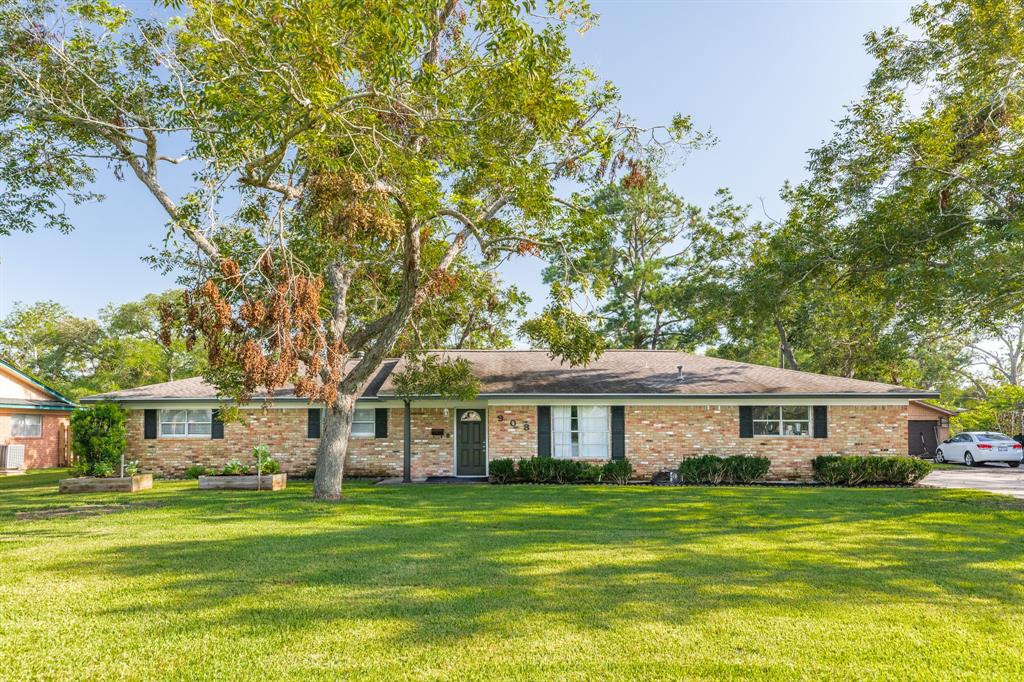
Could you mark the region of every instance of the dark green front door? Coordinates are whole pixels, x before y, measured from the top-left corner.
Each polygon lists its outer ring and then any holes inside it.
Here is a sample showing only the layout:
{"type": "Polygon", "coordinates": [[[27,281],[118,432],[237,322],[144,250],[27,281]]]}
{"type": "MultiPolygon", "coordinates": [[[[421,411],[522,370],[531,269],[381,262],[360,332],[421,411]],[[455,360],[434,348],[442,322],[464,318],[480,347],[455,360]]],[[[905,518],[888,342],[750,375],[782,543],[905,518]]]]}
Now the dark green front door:
{"type": "Polygon", "coordinates": [[[461,476],[486,476],[485,432],[484,410],[459,409],[456,414],[457,426],[456,475],[461,476]]]}

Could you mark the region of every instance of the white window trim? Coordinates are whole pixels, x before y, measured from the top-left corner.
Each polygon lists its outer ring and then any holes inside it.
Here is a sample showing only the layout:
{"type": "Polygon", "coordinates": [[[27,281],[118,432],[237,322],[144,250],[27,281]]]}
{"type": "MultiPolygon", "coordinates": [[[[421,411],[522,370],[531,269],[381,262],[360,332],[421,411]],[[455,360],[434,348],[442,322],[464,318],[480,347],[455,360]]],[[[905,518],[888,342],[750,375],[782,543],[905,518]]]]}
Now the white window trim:
{"type": "Polygon", "coordinates": [[[369,439],[376,437],[376,416],[375,412],[376,408],[362,408],[356,407],[353,413],[353,418],[352,427],[350,434],[350,438],[369,439]],[[369,433],[355,433],[355,427],[357,421],[361,424],[370,424],[371,428],[369,433]],[[356,415],[361,411],[368,411],[371,415],[370,419],[357,420],[356,415]]]}
{"type": "Polygon", "coordinates": [[[200,408],[185,409],[183,408],[158,409],[157,431],[158,439],[170,439],[181,440],[185,439],[196,440],[203,440],[212,439],[212,409],[200,408]],[[180,434],[164,434],[162,426],[165,422],[163,418],[165,413],[175,411],[185,411],[185,422],[166,422],[177,424],[184,423],[186,426],[186,433],[180,434]],[[188,411],[204,411],[209,415],[209,420],[204,422],[190,422],[188,419],[188,411]],[[189,424],[193,423],[198,424],[210,424],[210,433],[200,434],[189,433],[189,424]]]}
{"type": "Polygon", "coordinates": [[[38,414],[11,414],[10,438],[27,439],[42,438],[43,434],[43,416],[38,414]],[[14,423],[16,419],[20,419],[21,418],[33,418],[38,420],[38,433],[23,435],[14,434],[15,428],[14,423]]]}
{"type": "Polygon", "coordinates": [[[753,438],[776,439],[780,438],[787,439],[800,439],[813,437],[814,431],[814,413],[813,406],[807,405],[758,405],[753,407],[760,407],[775,408],[779,410],[779,419],[752,419],[753,438]],[[800,419],[786,419],[782,418],[782,409],[786,407],[804,407],[807,411],[808,417],[806,420],[800,419]],[[804,422],[805,420],[808,425],[807,432],[802,434],[789,434],[781,433],[784,422],[804,422]],[[758,423],[777,423],[780,430],[779,434],[757,434],[754,426],[758,423]]]}
{"type": "Polygon", "coordinates": [[[570,460],[583,460],[606,461],[611,459],[612,446],[611,437],[611,410],[609,406],[605,405],[574,405],[563,405],[558,407],[576,408],[578,413],[579,407],[600,407],[604,408],[606,417],[606,439],[607,455],[588,455],[582,453],[578,455],[561,456],[557,454],[555,421],[553,412],[551,419],[551,455],[553,459],[570,460]]]}

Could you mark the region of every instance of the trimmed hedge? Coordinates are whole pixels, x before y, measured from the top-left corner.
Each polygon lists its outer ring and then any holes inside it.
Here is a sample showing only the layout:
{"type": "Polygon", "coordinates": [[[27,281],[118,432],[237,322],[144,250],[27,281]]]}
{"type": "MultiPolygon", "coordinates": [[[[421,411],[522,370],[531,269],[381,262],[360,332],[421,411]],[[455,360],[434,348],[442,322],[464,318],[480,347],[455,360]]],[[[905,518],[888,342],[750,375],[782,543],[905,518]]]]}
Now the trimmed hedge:
{"type": "Polygon", "coordinates": [[[679,464],[677,471],[681,482],[687,484],[712,485],[725,484],[747,484],[763,480],[767,475],[770,465],[769,459],[764,457],[744,456],[732,456],[724,458],[711,455],[688,457],[679,464]]]}
{"type": "Polygon", "coordinates": [[[505,459],[497,459],[490,462],[488,467],[490,479],[496,483],[503,484],[511,482],[515,479],[516,469],[514,460],[507,458],[505,459]]]}
{"type": "Polygon", "coordinates": [[[611,460],[602,466],[593,463],[542,457],[517,460],[499,459],[491,461],[489,465],[490,480],[494,483],[503,484],[517,482],[566,484],[577,483],[594,484],[604,482],[623,484],[627,483],[632,473],[632,465],[626,460],[611,460]]]}
{"type": "Polygon", "coordinates": [[[816,457],[811,463],[815,480],[828,485],[851,486],[876,484],[897,485],[910,485],[916,483],[933,470],[932,463],[920,459],[901,456],[849,456],[830,455],[816,457]]]}

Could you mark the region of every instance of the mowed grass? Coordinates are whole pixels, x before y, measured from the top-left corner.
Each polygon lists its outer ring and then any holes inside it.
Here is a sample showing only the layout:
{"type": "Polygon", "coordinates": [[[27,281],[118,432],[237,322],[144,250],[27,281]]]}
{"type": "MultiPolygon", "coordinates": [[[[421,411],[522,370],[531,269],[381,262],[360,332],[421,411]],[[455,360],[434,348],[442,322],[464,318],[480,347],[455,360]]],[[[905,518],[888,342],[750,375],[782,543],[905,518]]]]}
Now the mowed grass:
{"type": "Polygon", "coordinates": [[[377,487],[354,481],[340,504],[313,504],[308,483],[292,482],[286,492],[198,492],[195,482],[158,482],[154,490],[134,495],[58,496],[56,471],[0,479],[0,679],[460,679],[850,679],[1021,679],[1024,675],[1024,513],[1016,500],[941,490],[492,486],[377,487]],[[116,502],[130,504],[126,510],[90,516],[17,519],[15,513],[116,502]]]}

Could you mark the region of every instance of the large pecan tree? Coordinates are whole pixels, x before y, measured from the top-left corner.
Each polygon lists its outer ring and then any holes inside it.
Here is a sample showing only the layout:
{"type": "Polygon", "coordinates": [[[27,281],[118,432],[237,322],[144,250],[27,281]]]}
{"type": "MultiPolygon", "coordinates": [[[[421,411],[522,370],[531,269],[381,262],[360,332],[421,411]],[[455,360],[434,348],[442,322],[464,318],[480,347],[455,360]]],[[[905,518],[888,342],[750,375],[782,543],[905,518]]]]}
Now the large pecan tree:
{"type": "MultiPolygon", "coordinates": [[[[556,259],[567,249],[561,225],[580,203],[577,194],[596,178],[617,172],[643,145],[684,143],[690,122],[681,117],[665,128],[642,130],[619,113],[617,91],[574,62],[566,42],[567,31],[586,29],[594,19],[584,1],[425,0],[401,4],[384,0],[199,0],[167,3],[144,19],[99,0],[62,7],[24,0],[6,3],[0,13],[0,180],[8,199],[0,212],[0,233],[44,224],[68,230],[67,204],[94,199],[93,182],[101,172],[141,183],[168,215],[168,236],[153,265],[175,271],[191,291],[182,309],[164,311],[168,320],[183,320],[193,339],[203,339],[209,354],[208,380],[237,401],[293,383],[297,394],[327,405],[314,487],[317,499],[340,498],[348,436],[359,390],[429,302],[463,291],[459,285],[513,253],[556,259]]],[[[584,316],[558,294],[526,331],[572,363],[584,360],[601,347],[584,316]]]]}

